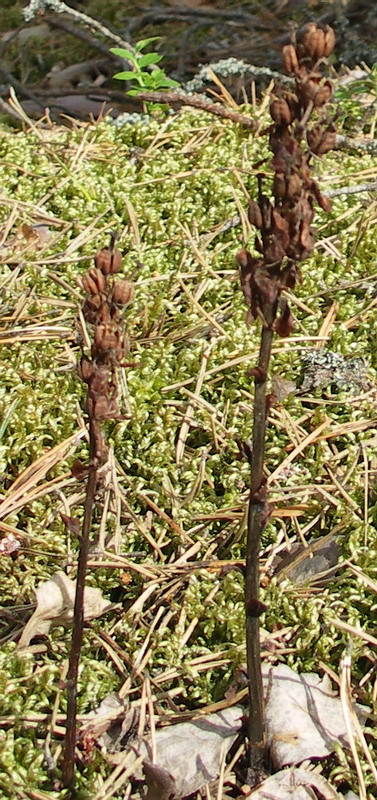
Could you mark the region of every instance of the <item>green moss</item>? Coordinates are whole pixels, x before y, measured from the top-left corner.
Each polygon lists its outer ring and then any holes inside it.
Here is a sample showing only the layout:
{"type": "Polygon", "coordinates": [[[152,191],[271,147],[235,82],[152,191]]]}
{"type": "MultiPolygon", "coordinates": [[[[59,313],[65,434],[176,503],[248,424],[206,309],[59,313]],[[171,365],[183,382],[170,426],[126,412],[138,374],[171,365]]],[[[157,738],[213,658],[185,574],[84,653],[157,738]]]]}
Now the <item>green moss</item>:
{"type": "MultiPolygon", "coordinates": [[[[25,302],[24,313],[12,327],[24,330],[19,340],[4,343],[0,356],[0,411],[8,417],[0,447],[4,494],[27,466],[78,430],[77,405],[83,402],[83,388],[71,367],[81,348],[75,319],[78,281],[113,228],[119,229],[124,270],[135,281],[135,302],[126,312],[135,366],[127,370],[128,419],[107,423],[107,434],[126,479],[121,478],[131,513],[121,508],[122,552],[138,564],[167,565],[194,541],[201,543],[194,559],[244,557],[244,542],[237,529],[247,495],[249,466],[240,462],[235,439],[251,438],[253,384],[247,373],[255,359],[259,335],[255,325],[248,326],[233,255],[244,244],[240,228],[225,230],[206,245],[202,236],[237,213],[234,192],[241,203],[245,198],[232,169],[243,164],[243,182],[251,192],[255,190],[254,163],[262,157],[260,143],[231,125],[189,110],[168,119],[162,137],[158,123],[117,128],[107,123],[71,131],[66,129],[16,134],[2,128],[0,156],[3,166],[3,198],[0,214],[3,225],[15,203],[14,244],[1,253],[5,261],[3,303],[11,312],[25,302]],[[211,346],[201,394],[205,405],[195,405],[182,461],[176,462],[177,441],[190,399],[183,389],[193,392],[207,346],[211,346]],[[26,245],[20,225],[39,221],[42,212],[56,221],[51,239],[40,251],[26,245]],[[161,515],[150,513],[145,494],[191,538],[186,542],[161,515]],[[30,336],[31,325],[45,325],[66,330],[36,341],[30,336]],[[178,277],[207,313],[218,320],[224,332],[216,331],[183,290],[178,277]],[[230,507],[240,513],[234,520],[226,518],[230,507]],[[151,545],[151,539],[160,543],[162,556],[151,545]],[[193,492],[202,468],[201,485],[193,492]]],[[[159,607],[172,616],[152,633],[148,671],[157,680],[169,668],[178,668],[178,702],[192,707],[219,699],[244,655],[243,577],[238,570],[223,575],[204,568],[162,579],[160,587],[145,604],[141,613],[126,614],[148,582],[132,571],[123,583],[124,570],[103,567],[89,571],[88,582],[123,605],[123,612],[93,621],[94,633],[103,629],[135,662],[159,607]],[[225,656],[229,663],[201,671],[193,661],[211,653],[225,656]]],[[[364,490],[361,445],[375,457],[373,394],[354,404],[349,392],[323,388],[309,395],[293,393],[283,407],[304,436],[328,418],[330,426],[364,422],[366,428],[312,443],[272,488],[277,507],[303,502],[302,487],[328,482],[326,468],[338,463],[343,475],[351,470],[346,489],[359,512],[339,493],[334,508],[311,488],[299,523],[304,529],[322,510],[322,518],[310,535],[318,536],[340,525],[342,558],[350,559],[375,581],[377,500],[371,495],[365,548],[363,514],[364,490]]],[[[368,225],[355,253],[360,197],[337,197],[331,215],[318,217],[322,237],[331,235],[343,259],[336,260],[320,247],[302,268],[303,283],[295,291],[311,313],[294,306],[298,329],[290,342],[274,342],[272,372],[301,384],[302,374],[301,350],[311,347],[332,301],[340,305],[326,347],[341,354],[366,356],[371,381],[377,365],[373,297],[377,227],[368,225]],[[353,290],[345,284],[365,280],[353,290]],[[338,219],[350,210],[345,224],[338,219]]],[[[343,567],[320,592],[272,579],[262,595],[268,609],[261,623],[269,631],[292,628],[286,661],[298,670],[316,670],[321,660],[337,672],[348,634],[328,622],[334,616],[373,633],[374,593],[343,567]]],[[[12,730],[5,730],[0,741],[5,797],[10,790],[13,771],[19,785],[54,791],[38,744],[46,732],[26,728],[21,721],[26,714],[50,710],[57,694],[61,664],[69,654],[70,632],[56,627],[47,638],[47,649],[37,656],[15,654],[13,643],[4,642],[0,656],[1,714],[17,715],[17,748],[12,730]]],[[[16,561],[2,555],[0,566],[4,603],[8,608],[34,602],[35,587],[65,565],[68,537],[60,517],[61,495],[51,492],[19,507],[7,520],[28,535],[16,561]]],[[[79,687],[80,713],[88,713],[106,694],[120,687],[122,679],[108,651],[86,630],[79,687]]],[[[44,484],[60,476],[74,516],[82,519],[82,486],[64,478],[76,457],[88,458],[84,440],[43,477],[44,484]]],[[[292,430],[277,409],[268,428],[266,463],[272,473],[293,446],[292,430]]],[[[325,177],[350,174],[370,167],[370,160],[334,153],[318,166],[325,177]]],[[[79,774],[79,791],[84,799],[94,792],[110,768],[98,754],[79,774]]],[[[281,534],[281,519],[275,517],[262,535],[266,556],[281,534]]],[[[353,673],[358,681],[364,668],[365,645],[355,641],[353,673]]],[[[103,493],[96,511],[93,540],[100,524],[103,493]]],[[[293,540],[298,532],[289,518],[284,529],[293,540]]],[[[114,531],[115,515],[112,507],[107,529],[114,531]]],[[[71,539],[71,552],[77,553],[77,540],[71,539]]],[[[64,692],[58,710],[65,712],[64,692]]]]}

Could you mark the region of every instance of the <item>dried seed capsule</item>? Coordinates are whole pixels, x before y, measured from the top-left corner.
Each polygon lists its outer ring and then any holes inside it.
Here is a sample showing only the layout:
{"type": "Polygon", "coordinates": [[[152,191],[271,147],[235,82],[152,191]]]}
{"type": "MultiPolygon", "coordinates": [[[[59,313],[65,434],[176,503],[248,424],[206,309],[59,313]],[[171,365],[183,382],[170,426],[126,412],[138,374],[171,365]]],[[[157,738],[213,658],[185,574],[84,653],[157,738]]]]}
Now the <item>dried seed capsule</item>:
{"type": "Polygon", "coordinates": [[[318,185],[314,180],[311,187],[311,188],[314,195],[320,207],[327,213],[331,210],[332,204],[330,198],[322,194],[318,185]]]}
{"type": "Polygon", "coordinates": [[[270,201],[266,195],[261,194],[259,197],[260,207],[262,215],[263,227],[267,233],[271,228],[271,205],[270,201]]]}
{"type": "Polygon", "coordinates": [[[321,142],[320,146],[317,151],[317,155],[323,155],[329,152],[330,150],[335,149],[337,140],[337,134],[333,131],[328,131],[324,136],[321,142]]]}
{"type": "Polygon", "coordinates": [[[95,419],[99,419],[106,418],[109,412],[109,399],[105,396],[100,396],[95,398],[94,402],[93,415],[95,419]]]}
{"type": "Polygon", "coordinates": [[[319,81],[310,78],[300,83],[300,94],[303,100],[307,103],[313,101],[318,91],[319,87],[319,81]]]}
{"type": "Polygon", "coordinates": [[[299,68],[299,64],[297,54],[294,46],[291,44],[283,47],[282,51],[283,61],[284,68],[287,73],[291,74],[296,72],[299,68]]]}
{"type": "Polygon", "coordinates": [[[286,181],[284,175],[281,173],[275,173],[273,187],[273,193],[276,198],[280,199],[284,199],[286,195],[286,181]]]}
{"type": "Polygon", "coordinates": [[[122,259],[120,251],[117,249],[112,249],[108,247],[104,247],[97,252],[95,256],[95,266],[105,275],[113,274],[120,271],[122,266],[122,259]]]}
{"type": "Polygon", "coordinates": [[[102,366],[96,368],[90,381],[90,390],[92,395],[101,395],[106,394],[108,390],[109,380],[109,372],[106,366],[102,365],[102,366]]]}
{"type": "Polygon", "coordinates": [[[307,141],[309,147],[313,153],[317,154],[317,150],[322,140],[323,135],[323,131],[322,126],[319,124],[307,131],[307,141]]]}
{"type": "Polygon", "coordinates": [[[333,88],[331,83],[328,79],[319,87],[314,99],[313,98],[314,106],[317,108],[322,106],[326,104],[330,99],[332,95],[333,88]]]}
{"type": "Polygon", "coordinates": [[[104,301],[101,306],[98,313],[98,321],[103,323],[107,323],[110,322],[110,308],[108,302],[104,301]]]}
{"type": "Polygon", "coordinates": [[[99,294],[95,294],[87,298],[85,302],[84,307],[85,308],[87,307],[93,311],[98,311],[102,304],[103,300],[102,296],[99,294]]]}
{"type": "Polygon", "coordinates": [[[102,324],[97,326],[95,332],[95,343],[96,347],[100,350],[105,351],[113,350],[117,348],[119,343],[119,337],[118,332],[113,330],[112,326],[108,324],[102,324]]]}
{"type": "Polygon", "coordinates": [[[86,300],[83,306],[83,314],[86,321],[91,324],[95,324],[97,320],[98,309],[93,301],[98,299],[99,303],[99,308],[102,301],[100,295],[93,295],[88,299],[86,300]]]}
{"type": "Polygon", "coordinates": [[[236,259],[238,263],[242,270],[248,271],[252,271],[253,264],[257,260],[252,258],[251,254],[245,249],[241,249],[236,255],[236,259]]]}
{"type": "Polygon", "coordinates": [[[321,194],[322,195],[318,198],[318,202],[320,206],[326,213],[330,212],[332,207],[332,203],[329,197],[326,196],[321,194]]]}
{"type": "Polygon", "coordinates": [[[250,223],[259,229],[261,229],[263,224],[262,216],[260,208],[258,203],[251,198],[249,198],[248,205],[248,218],[250,223]]]}
{"type": "Polygon", "coordinates": [[[90,275],[87,273],[81,277],[81,285],[85,292],[89,295],[94,295],[98,294],[98,287],[96,283],[90,275]]]}
{"type": "Polygon", "coordinates": [[[279,317],[275,320],[274,327],[279,336],[284,337],[288,337],[294,329],[294,319],[292,314],[288,303],[286,303],[279,317]]]}
{"type": "Polygon", "coordinates": [[[95,268],[89,269],[87,274],[96,285],[99,292],[104,292],[106,289],[106,280],[103,274],[100,270],[95,268]]]}
{"type": "Polygon", "coordinates": [[[327,57],[333,52],[336,43],[336,39],[334,31],[330,26],[326,25],[324,28],[324,56],[327,57]]]}
{"type": "Polygon", "coordinates": [[[117,304],[124,306],[128,305],[132,301],[133,297],[133,288],[131,284],[126,280],[122,280],[115,283],[113,287],[112,294],[112,301],[117,304]]]}
{"type": "Polygon", "coordinates": [[[302,182],[300,177],[297,173],[293,173],[287,178],[286,183],[286,197],[290,199],[299,195],[300,195],[302,187],[302,182]]]}
{"type": "Polygon", "coordinates": [[[270,105],[270,113],[272,118],[277,124],[282,125],[287,125],[291,124],[294,119],[294,114],[288,103],[284,98],[280,98],[272,101],[270,105]]]}
{"type": "Polygon", "coordinates": [[[298,39],[302,55],[312,58],[313,60],[317,60],[323,57],[325,53],[325,35],[324,30],[320,28],[314,23],[309,23],[304,26],[298,34],[298,39]]]}
{"type": "Polygon", "coordinates": [[[88,383],[92,376],[94,371],[94,367],[93,362],[84,355],[81,359],[78,366],[78,372],[79,376],[84,382],[88,383]]]}
{"type": "Polygon", "coordinates": [[[323,155],[336,147],[336,133],[333,131],[323,131],[323,127],[319,124],[307,131],[307,138],[308,144],[312,152],[317,155],[323,155]]]}

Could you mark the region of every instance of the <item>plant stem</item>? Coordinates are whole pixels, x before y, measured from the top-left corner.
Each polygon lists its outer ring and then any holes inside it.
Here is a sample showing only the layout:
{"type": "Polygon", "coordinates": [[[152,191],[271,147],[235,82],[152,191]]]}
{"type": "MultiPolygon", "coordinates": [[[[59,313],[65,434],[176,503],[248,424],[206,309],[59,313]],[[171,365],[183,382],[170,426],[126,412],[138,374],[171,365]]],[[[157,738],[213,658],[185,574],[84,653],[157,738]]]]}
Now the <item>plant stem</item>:
{"type": "Polygon", "coordinates": [[[84,624],[84,593],[85,587],[94,501],[97,483],[98,460],[96,456],[98,437],[98,423],[92,419],[89,426],[90,444],[90,458],[88,479],[85,502],[85,508],[78,562],[74,611],[72,640],[66,686],[67,686],[67,711],[65,745],[62,776],[62,783],[65,788],[72,788],[74,781],[75,764],[77,697],[77,683],[84,624]]]}
{"type": "Polygon", "coordinates": [[[266,388],[273,335],[272,324],[275,314],[273,307],[269,306],[265,316],[269,327],[263,327],[255,383],[251,476],[248,515],[245,585],[246,631],[247,666],[249,689],[249,759],[250,767],[254,772],[261,769],[264,753],[264,707],[260,649],[260,631],[259,618],[261,611],[259,600],[259,555],[261,534],[266,521],[267,503],[265,492],[264,457],[267,416],[266,407],[266,388]]]}

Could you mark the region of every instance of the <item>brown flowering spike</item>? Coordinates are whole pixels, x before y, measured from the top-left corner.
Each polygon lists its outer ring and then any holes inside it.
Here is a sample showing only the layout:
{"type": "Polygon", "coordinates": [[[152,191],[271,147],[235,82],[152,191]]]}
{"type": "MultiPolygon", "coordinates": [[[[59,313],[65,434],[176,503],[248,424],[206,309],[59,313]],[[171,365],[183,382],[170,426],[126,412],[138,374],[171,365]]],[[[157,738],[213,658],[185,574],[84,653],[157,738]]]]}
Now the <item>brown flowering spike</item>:
{"type": "Polygon", "coordinates": [[[112,301],[117,304],[124,306],[129,304],[133,298],[133,287],[127,280],[123,280],[115,283],[113,287],[112,294],[112,301]]]}
{"type": "Polygon", "coordinates": [[[284,289],[294,289],[297,280],[301,281],[300,262],[312,253],[314,245],[312,225],[316,203],[327,212],[330,207],[329,201],[321,192],[312,175],[313,154],[320,155],[331,149],[335,142],[335,133],[322,111],[332,96],[332,83],[326,78],[324,58],[333,50],[335,38],[331,28],[310,23],[297,34],[297,46],[290,44],[283,48],[284,69],[293,77],[294,89],[289,94],[285,89],[277,88],[270,106],[272,122],[268,130],[272,159],[269,166],[273,173],[272,190],[264,191],[266,176],[259,173],[257,196],[249,202],[248,220],[259,230],[254,236],[253,247],[260,254],[257,258],[246,249],[239,252],[237,258],[240,268],[241,287],[248,310],[247,323],[253,318],[262,322],[258,362],[251,373],[254,379],[253,433],[251,452],[251,470],[248,515],[245,578],[246,646],[250,708],[249,721],[249,745],[250,773],[258,783],[263,760],[263,744],[265,740],[258,614],[261,609],[258,595],[260,586],[259,557],[261,534],[271,511],[267,501],[267,486],[264,471],[265,442],[269,407],[277,400],[275,392],[266,393],[274,333],[287,338],[294,329],[294,318],[286,298],[281,296],[284,289]]]}
{"type": "Polygon", "coordinates": [[[92,340],[90,355],[82,354],[78,368],[79,375],[87,386],[85,410],[87,414],[90,452],[89,463],[85,468],[80,461],[72,472],[80,480],[87,476],[85,507],[77,572],[75,607],[72,642],[67,682],[68,705],[67,710],[66,739],[63,768],[63,783],[65,788],[72,789],[74,781],[75,750],[77,739],[76,715],[77,711],[77,686],[80,652],[83,637],[84,607],[84,594],[94,505],[101,486],[102,477],[98,467],[109,457],[101,427],[102,422],[109,419],[124,419],[118,409],[116,372],[118,365],[126,366],[124,359],[129,347],[128,337],[124,329],[124,320],[118,306],[127,304],[132,299],[132,289],[128,281],[113,282],[112,275],[121,269],[121,253],[114,249],[115,234],[111,234],[110,247],[101,248],[95,256],[95,267],[88,270],[81,280],[86,296],[83,306],[83,316],[92,328],[87,331],[92,340]]]}
{"type": "Polygon", "coordinates": [[[122,257],[120,251],[111,247],[104,247],[97,252],[95,256],[95,266],[105,275],[113,274],[119,272],[122,268],[122,257]]]}

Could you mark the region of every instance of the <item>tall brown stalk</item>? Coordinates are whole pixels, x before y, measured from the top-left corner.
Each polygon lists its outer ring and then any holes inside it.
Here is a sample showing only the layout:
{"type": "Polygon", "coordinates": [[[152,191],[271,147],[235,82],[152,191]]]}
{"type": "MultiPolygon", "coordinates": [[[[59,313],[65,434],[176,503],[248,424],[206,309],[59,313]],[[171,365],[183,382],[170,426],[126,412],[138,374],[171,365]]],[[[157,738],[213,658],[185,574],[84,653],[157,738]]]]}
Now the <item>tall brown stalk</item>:
{"type": "Polygon", "coordinates": [[[112,237],[110,246],[100,249],[95,256],[95,268],[89,269],[81,281],[86,297],[83,307],[84,318],[92,330],[93,338],[90,355],[82,354],[79,366],[79,375],[87,385],[86,411],[89,425],[89,464],[86,470],[87,482],[84,518],[81,535],[76,584],[72,641],[66,686],[68,700],[62,782],[64,787],[71,789],[74,783],[75,762],[77,699],[77,681],[83,635],[85,605],[84,600],[86,576],[94,505],[98,481],[98,469],[106,459],[106,448],[101,429],[101,422],[110,418],[121,419],[117,402],[116,368],[123,365],[128,351],[128,338],[125,332],[121,309],[132,300],[132,286],[125,280],[114,282],[113,275],[121,269],[121,253],[114,248],[114,237],[112,237]]]}
{"type": "Polygon", "coordinates": [[[249,499],[245,591],[247,664],[249,691],[249,750],[250,780],[257,783],[263,766],[265,743],[264,709],[260,649],[259,618],[265,608],[259,599],[259,556],[261,535],[270,513],[267,497],[267,484],[264,468],[267,415],[273,397],[266,393],[273,335],[288,336],[294,328],[293,317],[283,289],[293,289],[300,276],[299,265],[314,249],[312,225],[315,202],[325,211],[330,211],[330,200],[323,195],[312,176],[311,165],[313,157],[325,154],[335,146],[335,131],[326,113],[326,105],[332,96],[332,84],[323,74],[323,68],[335,45],[335,34],[329,26],[322,27],[310,23],[299,31],[295,43],[283,47],[283,61],[286,72],[295,78],[294,90],[276,87],[270,106],[272,124],[268,130],[270,147],[273,155],[270,166],[274,174],[269,198],[263,191],[264,175],[258,175],[258,200],[249,199],[248,219],[258,230],[254,243],[258,256],[242,249],[237,255],[241,276],[241,284],[248,311],[248,322],[252,318],[261,320],[262,328],[258,363],[252,371],[255,384],[250,493],[249,499]]]}

